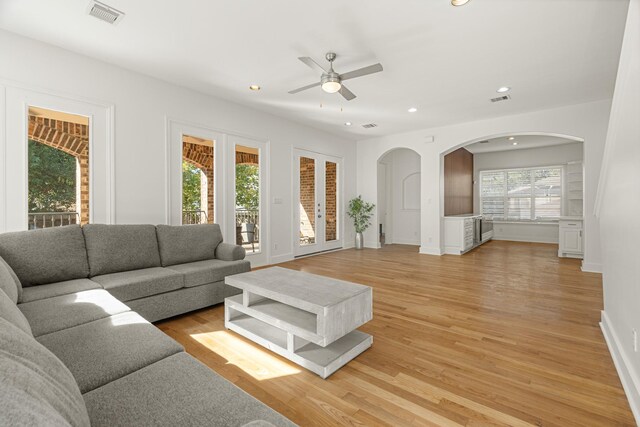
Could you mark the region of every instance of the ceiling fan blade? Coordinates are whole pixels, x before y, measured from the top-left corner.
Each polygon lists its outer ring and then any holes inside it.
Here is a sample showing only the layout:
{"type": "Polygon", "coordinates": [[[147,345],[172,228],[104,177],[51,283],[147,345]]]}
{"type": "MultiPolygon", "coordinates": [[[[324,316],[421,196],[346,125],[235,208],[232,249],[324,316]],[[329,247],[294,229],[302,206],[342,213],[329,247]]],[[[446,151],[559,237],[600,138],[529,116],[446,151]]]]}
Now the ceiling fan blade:
{"type": "Polygon", "coordinates": [[[319,72],[324,73],[322,74],[329,72],[326,70],[320,65],[311,58],[309,57],[299,57],[298,59],[304,63],[312,69],[319,72]]]}
{"type": "Polygon", "coordinates": [[[380,63],[365,67],[345,73],[340,75],[340,79],[344,81],[350,79],[367,75],[383,71],[383,66],[380,63]]]}
{"type": "Polygon", "coordinates": [[[293,94],[321,85],[320,81],[309,85],[292,90],[287,93],[292,94],[293,94]]]}
{"type": "Polygon", "coordinates": [[[342,85],[340,90],[339,91],[340,94],[348,101],[352,100],[352,99],[356,98],[356,95],[354,94],[348,89],[343,85],[342,85]]]}

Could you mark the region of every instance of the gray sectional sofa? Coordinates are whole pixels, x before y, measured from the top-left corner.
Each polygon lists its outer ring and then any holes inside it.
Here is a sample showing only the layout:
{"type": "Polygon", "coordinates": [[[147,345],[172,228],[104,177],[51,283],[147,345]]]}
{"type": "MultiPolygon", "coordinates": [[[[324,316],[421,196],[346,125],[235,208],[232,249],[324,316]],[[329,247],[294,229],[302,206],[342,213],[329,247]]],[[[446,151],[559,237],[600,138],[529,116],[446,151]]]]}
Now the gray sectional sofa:
{"type": "Polygon", "coordinates": [[[151,322],[215,304],[240,291],[224,284],[224,276],[250,270],[243,247],[223,243],[219,225],[160,226],[146,225],[97,225],[93,224],[0,234],[0,425],[105,426],[222,426],[265,425],[292,426],[291,422],[244,392],[186,353],[182,346],[153,326],[151,322]]]}

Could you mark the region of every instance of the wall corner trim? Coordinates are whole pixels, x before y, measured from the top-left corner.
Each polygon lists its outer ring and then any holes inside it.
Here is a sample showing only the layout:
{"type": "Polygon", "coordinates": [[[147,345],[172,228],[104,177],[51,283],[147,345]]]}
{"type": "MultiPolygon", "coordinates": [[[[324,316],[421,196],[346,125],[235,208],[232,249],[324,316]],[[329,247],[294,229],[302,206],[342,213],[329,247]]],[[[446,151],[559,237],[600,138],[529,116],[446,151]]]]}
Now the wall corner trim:
{"type": "Polygon", "coordinates": [[[636,422],[640,425],[640,379],[625,353],[616,333],[606,312],[603,310],[601,313],[601,319],[600,326],[620,379],[636,422]]]}
{"type": "Polygon", "coordinates": [[[584,272],[601,273],[602,273],[602,264],[598,263],[587,262],[583,261],[581,266],[581,270],[584,272]]]}

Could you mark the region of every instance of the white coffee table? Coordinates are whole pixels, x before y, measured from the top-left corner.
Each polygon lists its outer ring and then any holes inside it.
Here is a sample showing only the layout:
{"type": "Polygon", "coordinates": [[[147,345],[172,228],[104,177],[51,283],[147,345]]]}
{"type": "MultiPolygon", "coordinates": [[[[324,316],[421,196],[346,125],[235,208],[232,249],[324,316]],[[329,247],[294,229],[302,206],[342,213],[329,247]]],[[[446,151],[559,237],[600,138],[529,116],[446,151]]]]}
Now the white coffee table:
{"type": "Polygon", "coordinates": [[[273,267],[230,276],[225,279],[226,284],[242,289],[243,293],[225,299],[225,327],[314,372],[324,379],[371,346],[374,337],[355,329],[372,319],[372,289],[367,286],[279,267],[273,267]]]}

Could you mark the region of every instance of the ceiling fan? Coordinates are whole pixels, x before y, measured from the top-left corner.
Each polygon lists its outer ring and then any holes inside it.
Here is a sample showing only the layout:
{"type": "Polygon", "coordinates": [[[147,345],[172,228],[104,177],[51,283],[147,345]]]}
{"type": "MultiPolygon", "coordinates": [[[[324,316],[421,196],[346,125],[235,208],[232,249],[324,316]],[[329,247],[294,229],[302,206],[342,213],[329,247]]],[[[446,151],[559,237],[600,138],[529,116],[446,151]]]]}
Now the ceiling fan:
{"type": "Polygon", "coordinates": [[[322,73],[320,81],[288,92],[294,94],[317,86],[321,86],[322,90],[328,93],[334,93],[339,92],[348,102],[357,96],[354,94],[342,84],[343,81],[383,71],[383,67],[379,63],[341,74],[338,73],[333,70],[333,62],[337,56],[334,52],[330,52],[325,55],[325,59],[329,62],[329,70],[325,69],[310,57],[299,57],[298,59],[314,70],[322,73]]]}

